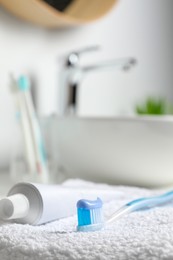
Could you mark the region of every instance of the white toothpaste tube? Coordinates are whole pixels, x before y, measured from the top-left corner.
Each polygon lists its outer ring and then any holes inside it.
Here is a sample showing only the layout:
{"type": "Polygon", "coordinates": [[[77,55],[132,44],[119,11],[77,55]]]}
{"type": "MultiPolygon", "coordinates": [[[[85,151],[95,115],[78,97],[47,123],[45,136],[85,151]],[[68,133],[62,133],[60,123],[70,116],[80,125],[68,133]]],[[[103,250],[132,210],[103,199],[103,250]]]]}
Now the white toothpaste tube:
{"type": "Polygon", "coordinates": [[[104,202],[109,201],[117,197],[117,192],[114,190],[106,190],[72,188],[66,187],[62,185],[52,185],[29,183],[18,183],[11,188],[7,196],[0,200],[0,219],[5,220],[12,220],[17,223],[25,224],[38,225],[73,215],[76,213],[76,204],[78,200],[83,199],[95,199],[99,196],[104,202]]]}

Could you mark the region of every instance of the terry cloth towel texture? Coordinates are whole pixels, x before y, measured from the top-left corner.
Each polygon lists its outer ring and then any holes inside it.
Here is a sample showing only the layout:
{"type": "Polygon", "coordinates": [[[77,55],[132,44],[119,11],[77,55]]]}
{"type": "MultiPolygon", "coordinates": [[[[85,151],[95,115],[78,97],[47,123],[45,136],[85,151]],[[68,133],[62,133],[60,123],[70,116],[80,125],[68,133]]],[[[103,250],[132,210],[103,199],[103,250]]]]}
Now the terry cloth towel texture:
{"type": "MultiPolygon", "coordinates": [[[[32,226],[28,225],[0,223],[0,260],[51,260],[55,259],[64,260],[82,259],[80,260],[101,259],[107,260],[111,259],[134,260],[138,259],[140,260],[173,259],[173,206],[171,203],[161,207],[156,207],[149,210],[137,211],[123,217],[104,229],[96,232],[76,232],[77,217],[73,216],[40,226],[32,226]]],[[[88,182],[77,180],[70,180],[62,184],[66,186],[83,187],[90,189],[115,189],[118,196],[109,202],[104,204],[104,211],[105,217],[108,216],[124,204],[131,200],[140,197],[154,195],[164,191],[157,191],[134,187],[116,186],[110,186],[102,184],[95,184],[88,182]]]]}

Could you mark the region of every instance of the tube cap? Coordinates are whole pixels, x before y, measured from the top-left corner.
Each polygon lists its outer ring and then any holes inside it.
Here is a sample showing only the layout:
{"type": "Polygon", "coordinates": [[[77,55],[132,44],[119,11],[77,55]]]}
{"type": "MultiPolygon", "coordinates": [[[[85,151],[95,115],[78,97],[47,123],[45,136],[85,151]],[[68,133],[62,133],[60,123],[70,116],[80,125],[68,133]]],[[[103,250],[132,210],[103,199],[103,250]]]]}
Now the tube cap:
{"type": "Polygon", "coordinates": [[[1,199],[0,202],[0,219],[7,220],[13,219],[17,219],[22,218],[27,216],[29,209],[29,201],[25,195],[21,194],[17,194],[1,199]]]}

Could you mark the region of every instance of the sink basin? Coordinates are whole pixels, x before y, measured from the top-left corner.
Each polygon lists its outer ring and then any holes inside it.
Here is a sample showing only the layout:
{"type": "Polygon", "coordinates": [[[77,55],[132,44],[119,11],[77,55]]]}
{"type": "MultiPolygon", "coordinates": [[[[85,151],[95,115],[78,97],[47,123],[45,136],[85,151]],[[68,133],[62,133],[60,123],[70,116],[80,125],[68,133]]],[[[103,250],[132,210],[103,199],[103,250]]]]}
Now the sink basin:
{"type": "Polygon", "coordinates": [[[51,141],[49,145],[49,149],[52,157],[58,163],[60,167],[68,177],[75,177],[89,180],[109,183],[114,184],[122,184],[152,187],[169,185],[173,184],[173,116],[154,117],[152,116],[130,116],[126,117],[100,118],[65,117],[61,118],[55,117],[49,118],[49,139],[51,136],[51,141]]]}

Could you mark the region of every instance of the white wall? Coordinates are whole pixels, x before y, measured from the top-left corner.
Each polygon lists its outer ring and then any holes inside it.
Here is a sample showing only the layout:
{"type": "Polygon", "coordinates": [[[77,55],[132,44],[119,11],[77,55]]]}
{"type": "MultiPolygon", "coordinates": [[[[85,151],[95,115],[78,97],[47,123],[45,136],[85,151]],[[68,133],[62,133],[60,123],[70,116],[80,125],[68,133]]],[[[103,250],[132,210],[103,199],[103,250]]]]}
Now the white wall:
{"type": "Polygon", "coordinates": [[[119,72],[112,71],[103,73],[92,74],[86,78],[81,87],[80,92],[79,113],[84,115],[112,115],[120,113],[129,113],[136,102],[148,94],[155,95],[164,95],[173,101],[172,78],[173,56],[172,48],[173,44],[172,15],[173,5],[173,0],[120,0],[115,9],[104,18],[90,25],[74,29],[58,30],[50,30],[39,28],[21,21],[0,8],[0,167],[6,166],[9,162],[11,156],[17,152],[20,153],[21,147],[21,143],[20,132],[14,116],[15,112],[13,98],[8,88],[8,73],[11,71],[16,73],[25,72],[34,77],[37,96],[37,104],[38,112],[44,116],[56,110],[57,105],[57,101],[55,93],[57,88],[57,78],[59,65],[59,61],[58,57],[70,50],[97,43],[102,45],[103,49],[100,53],[91,55],[87,57],[88,62],[93,62],[102,59],[125,56],[135,56],[138,60],[138,66],[132,71],[126,74],[119,72]]]}

